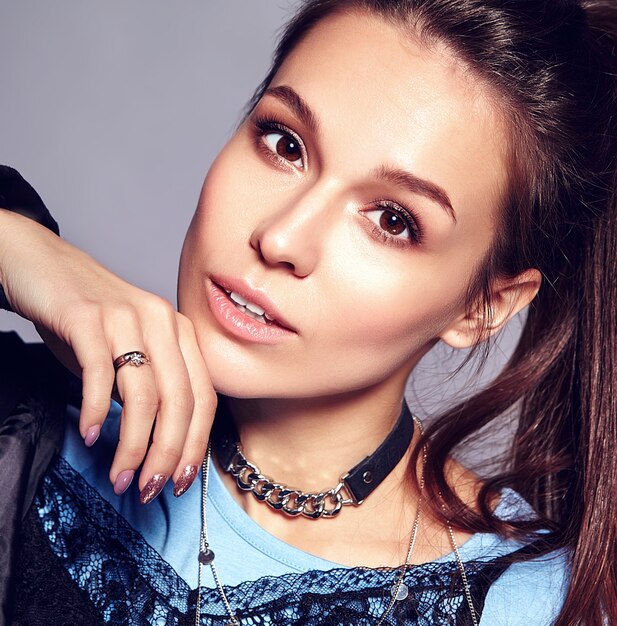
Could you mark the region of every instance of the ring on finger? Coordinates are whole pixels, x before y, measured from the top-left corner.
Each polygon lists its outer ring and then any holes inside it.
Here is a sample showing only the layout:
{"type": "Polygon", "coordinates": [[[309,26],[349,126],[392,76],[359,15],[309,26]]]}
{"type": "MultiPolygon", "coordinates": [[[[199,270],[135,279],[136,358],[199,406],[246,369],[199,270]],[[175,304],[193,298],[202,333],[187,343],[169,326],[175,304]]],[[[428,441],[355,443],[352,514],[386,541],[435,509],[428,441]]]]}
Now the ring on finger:
{"type": "Polygon", "coordinates": [[[150,363],[150,359],[144,352],[138,351],[132,351],[123,354],[114,359],[113,364],[114,369],[116,373],[121,367],[127,364],[130,364],[137,367],[150,363]]]}

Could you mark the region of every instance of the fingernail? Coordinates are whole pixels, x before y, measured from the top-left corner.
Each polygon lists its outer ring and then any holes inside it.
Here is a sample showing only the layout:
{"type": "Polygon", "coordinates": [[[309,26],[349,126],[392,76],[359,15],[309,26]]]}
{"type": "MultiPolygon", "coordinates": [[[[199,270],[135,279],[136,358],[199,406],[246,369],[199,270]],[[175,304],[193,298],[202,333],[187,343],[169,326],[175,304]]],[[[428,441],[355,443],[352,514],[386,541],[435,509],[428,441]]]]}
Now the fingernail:
{"type": "Polygon", "coordinates": [[[96,425],[89,428],[85,437],[84,438],[84,442],[87,447],[91,447],[98,440],[100,433],[101,429],[101,425],[96,425]]]}
{"type": "Polygon", "coordinates": [[[134,475],[134,470],[125,470],[119,473],[114,484],[114,493],[117,495],[121,495],[127,490],[131,483],[133,479],[134,475]]]}
{"type": "Polygon", "coordinates": [[[189,488],[192,484],[198,472],[198,465],[187,465],[184,469],[178,479],[175,483],[173,493],[176,498],[184,494],[189,488]]]}
{"type": "Polygon", "coordinates": [[[140,501],[142,504],[146,504],[152,501],[162,490],[168,478],[168,476],[164,474],[155,474],[147,483],[141,491],[140,494],[140,501]]]}

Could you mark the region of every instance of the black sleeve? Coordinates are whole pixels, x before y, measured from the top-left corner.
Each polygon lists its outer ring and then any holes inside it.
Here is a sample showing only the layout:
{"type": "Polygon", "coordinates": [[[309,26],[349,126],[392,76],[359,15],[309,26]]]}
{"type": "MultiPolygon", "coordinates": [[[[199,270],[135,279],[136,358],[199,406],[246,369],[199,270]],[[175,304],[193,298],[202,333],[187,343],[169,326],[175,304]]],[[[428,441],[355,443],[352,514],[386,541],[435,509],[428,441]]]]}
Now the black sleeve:
{"type": "Polygon", "coordinates": [[[23,520],[30,507],[42,477],[51,461],[61,448],[63,438],[64,416],[72,385],[80,394],[80,382],[59,364],[43,343],[26,344],[14,333],[0,332],[0,538],[0,624],[13,624],[9,615],[22,538],[23,520]]]}
{"type": "MultiPolygon", "coordinates": [[[[6,166],[0,165],[0,207],[19,213],[36,221],[59,235],[59,227],[40,197],[31,185],[13,168],[6,166]]],[[[0,286],[0,309],[12,310],[1,285],[0,286]]]]}

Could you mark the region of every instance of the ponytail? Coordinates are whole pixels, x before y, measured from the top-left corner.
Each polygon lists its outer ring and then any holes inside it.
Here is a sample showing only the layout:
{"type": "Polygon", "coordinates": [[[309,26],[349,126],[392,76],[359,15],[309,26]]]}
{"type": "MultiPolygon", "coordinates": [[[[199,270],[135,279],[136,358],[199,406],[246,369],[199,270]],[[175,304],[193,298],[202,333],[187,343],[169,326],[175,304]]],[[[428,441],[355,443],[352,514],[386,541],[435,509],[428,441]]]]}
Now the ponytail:
{"type": "MultiPolygon", "coordinates": [[[[579,526],[569,529],[573,549],[570,590],[556,626],[569,626],[575,624],[617,624],[617,264],[617,167],[614,159],[606,209],[598,217],[584,263],[586,273],[579,326],[580,376],[580,396],[579,447],[576,458],[577,490],[572,496],[580,500],[575,505],[579,526]]],[[[611,112],[610,122],[604,130],[601,149],[613,154],[617,140],[617,6],[613,1],[589,0],[584,3],[590,34],[606,75],[610,77],[612,89],[606,95],[611,112]]]]}

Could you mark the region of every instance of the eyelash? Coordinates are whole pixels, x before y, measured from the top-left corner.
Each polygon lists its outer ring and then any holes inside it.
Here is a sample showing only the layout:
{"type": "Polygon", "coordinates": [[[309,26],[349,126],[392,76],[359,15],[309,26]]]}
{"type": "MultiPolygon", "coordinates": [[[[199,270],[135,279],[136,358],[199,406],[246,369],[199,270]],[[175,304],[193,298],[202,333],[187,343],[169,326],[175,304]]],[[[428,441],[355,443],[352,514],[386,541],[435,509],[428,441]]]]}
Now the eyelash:
{"type": "Polygon", "coordinates": [[[373,236],[387,244],[402,248],[410,246],[421,245],[423,240],[423,229],[419,218],[410,210],[389,200],[380,200],[374,201],[374,208],[364,211],[367,213],[370,211],[388,211],[396,215],[402,219],[409,233],[408,237],[404,238],[389,233],[378,226],[370,218],[366,217],[367,221],[372,225],[371,232],[373,236]]]}
{"type": "MultiPolygon", "coordinates": [[[[381,199],[374,201],[374,208],[364,211],[366,212],[378,210],[389,211],[395,214],[403,220],[409,233],[409,237],[404,239],[389,233],[384,230],[367,217],[364,218],[372,225],[371,232],[372,236],[382,242],[397,247],[402,248],[421,244],[423,239],[423,229],[420,221],[413,211],[390,201],[381,199]]],[[[255,132],[255,141],[257,149],[279,167],[289,168],[291,166],[298,169],[293,163],[283,158],[266,145],[264,138],[268,133],[277,132],[290,137],[296,141],[301,148],[302,156],[302,169],[306,168],[306,150],[300,137],[288,127],[274,117],[258,116],[253,121],[255,132]]]]}
{"type": "Polygon", "coordinates": [[[303,142],[298,135],[285,125],[273,117],[260,116],[256,118],[253,123],[255,128],[256,140],[256,145],[258,150],[277,165],[287,167],[291,166],[297,169],[304,169],[306,166],[306,150],[303,142]],[[289,161],[280,156],[265,144],[264,138],[268,133],[277,132],[283,135],[287,135],[296,141],[301,148],[302,156],[302,168],[299,168],[289,161]]]}

